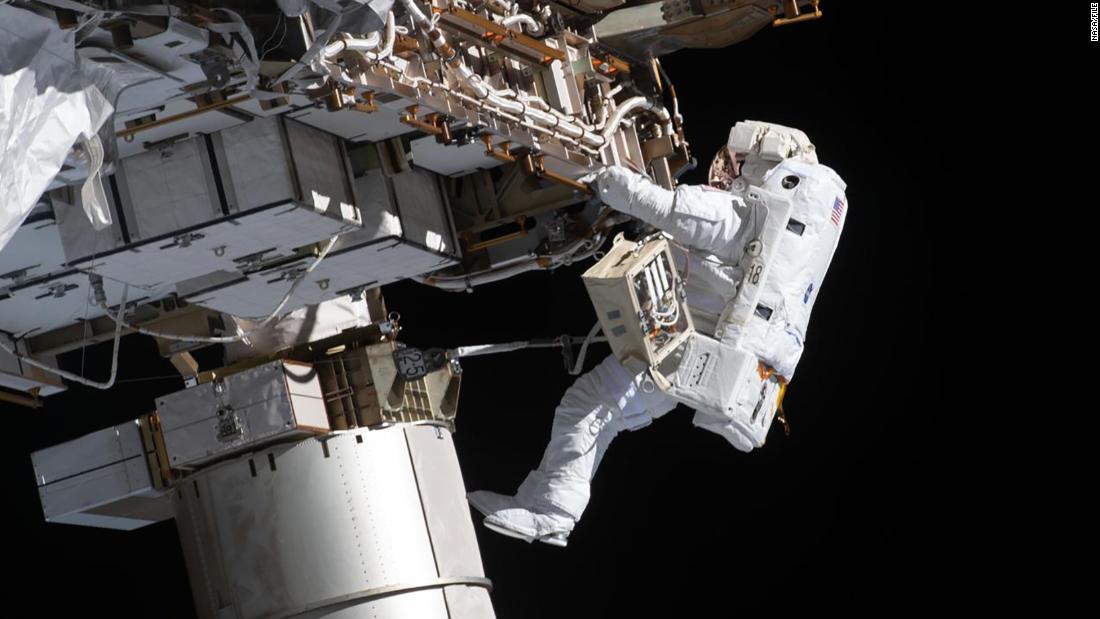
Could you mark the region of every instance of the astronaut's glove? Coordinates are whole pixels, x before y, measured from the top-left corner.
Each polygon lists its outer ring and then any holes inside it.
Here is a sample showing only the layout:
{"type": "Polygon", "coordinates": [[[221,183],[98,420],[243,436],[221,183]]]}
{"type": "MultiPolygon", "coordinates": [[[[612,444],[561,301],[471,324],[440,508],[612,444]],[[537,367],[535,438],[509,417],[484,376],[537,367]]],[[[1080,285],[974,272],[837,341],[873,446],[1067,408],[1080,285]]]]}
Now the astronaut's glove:
{"type": "Polygon", "coordinates": [[[621,166],[610,166],[585,176],[578,180],[588,184],[593,192],[593,199],[621,211],[625,211],[629,208],[632,198],[640,179],[644,179],[644,177],[621,166]]]}
{"type": "Polygon", "coordinates": [[[599,192],[598,191],[598,183],[599,177],[606,168],[601,168],[601,169],[591,172],[577,179],[577,181],[586,185],[590,188],[592,192],[593,200],[598,201],[599,192]]]}

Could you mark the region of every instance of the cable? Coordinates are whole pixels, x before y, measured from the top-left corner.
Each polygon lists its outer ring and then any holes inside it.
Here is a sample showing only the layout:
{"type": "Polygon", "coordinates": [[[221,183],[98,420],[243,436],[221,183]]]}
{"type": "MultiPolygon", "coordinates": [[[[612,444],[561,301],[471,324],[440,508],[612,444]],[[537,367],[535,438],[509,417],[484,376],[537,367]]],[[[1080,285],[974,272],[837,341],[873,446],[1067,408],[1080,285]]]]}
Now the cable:
{"type": "Polygon", "coordinates": [[[123,318],[128,290],[128,285],[124,285],[122,296],[117,315],[114,319],[116,326],[113,341],[113,349],[110,376],[106,382],[98,382],[89,380],[81,376],[56,368],[15,351],[0,340],[0,348],[21,361],[57,376],[94,388],[104,390],[110,389],[116,381],[121,333],[124,323],[123,318]]]}
{"type": "Polygon", "coordinates": [[[661,313],[653,312],[653,318],[655,323],[661,326],[669,327],[676,326],[679,320],[679,305],[678,303],[674,305],[673,310],[667,313],[661,313]]]}
{"type": "MultiPolygon", "coordinates": [[[[298,287],[326,256],[335,244],[339,236],[332,237],[313,262],[293,283],[277,306],[266,316],[258,319],[260,321],[247,331],[239,331],[235,336],[200,336],[164,333],[123,322],[121,315],[116,319],[116,323],[143,334],[168,340],[198,343],[231,343],[240,341],[255,333],[276,317],[292,296],[298,287]]],[[[247,320],[257,319],[254,317],[240,317],[247,320]]],[[[105,308],[105,301],[101,300],[100,305],[105,308]]]]}
{"type": "Polygon", "coordinates": [[[593,326],[588,334],[585,338],[581,346],[575,365],[568,373],[575,376],[580,374],[582,370],[588,347],[595,339],[601,329],[601,325],[598,320],[593,326]]]}
{"type": "Polygon", "coordinates": [[[261,46],[259,61],[263,62],[269,52],[274,50],[281,46],[289,29],[286,23],[286,18],[284,14],[280,13],[279,21],[269,36],[261,46]],[[282,35],[277,43],[269,49],[267,44],[272,41],[276,33],[279,31],[281,25],[283,31],[282,35]]]}

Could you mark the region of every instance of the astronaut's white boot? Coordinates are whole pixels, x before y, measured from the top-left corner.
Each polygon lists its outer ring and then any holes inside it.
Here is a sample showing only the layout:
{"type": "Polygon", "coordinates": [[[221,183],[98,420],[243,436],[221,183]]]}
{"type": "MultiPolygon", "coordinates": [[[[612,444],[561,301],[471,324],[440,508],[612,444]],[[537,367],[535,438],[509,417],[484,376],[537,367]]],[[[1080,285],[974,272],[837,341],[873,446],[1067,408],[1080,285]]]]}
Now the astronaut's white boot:
{"type": "Polygon", "coordinates": [[[538,541],[560,547],[567,546],[567,538],[575,523],[572,519],[565,516],[537,513],[521,506],[515,497],[486,491],[476,491],[468,494],[468,500],[477,510],[486,516],[482,523],[489,529],[502,534],[529,542],[538,541]]]}

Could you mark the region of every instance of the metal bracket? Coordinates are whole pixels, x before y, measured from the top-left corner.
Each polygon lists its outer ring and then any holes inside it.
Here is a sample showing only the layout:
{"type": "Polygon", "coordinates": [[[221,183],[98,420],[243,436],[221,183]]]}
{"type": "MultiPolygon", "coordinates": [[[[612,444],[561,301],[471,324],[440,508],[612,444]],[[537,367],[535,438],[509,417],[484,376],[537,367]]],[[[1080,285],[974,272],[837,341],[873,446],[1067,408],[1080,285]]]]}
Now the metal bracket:
{"type": "Polygon", "coordinates": [[[506,141],[501,143],[495,147],[492,142],[492,134],[486,133],[480,137],[486,146],[486,155],[503,162],[510,163],[516,161],[515,156],[510,153],[510,142],[506,141]],[[497,149],[499,146],[499,152],[497,149]]]}
{"type": "Polygon", "coordinates": [[[543,155],[534,156],[529,153],[523,157],[524,168],[527,172],[540,178],[544,178],[570,187],[578,191],[592,196],[594,192],[589,185],[560,175],[550,171],[545,168],[543,155]]]}
{"type": "Polygon", "coordinates": [[[798,0],[784,0],[784,17],[774,19],[773,24],[775,27],[819,19],[824,15],[819,6],[821,0],[810,0],[813,10],[811,13],[802,14],[799,5],[798,0]]]}
{"type": "Polygon", "coordinates": [[[175,236],[172,243],[160,247],[161,250],[173,247],[186,248],[190,247],[193,242],[205,238],[204,233],[193,233],[189,232],[175,236]]]}
{"type": "Polygon", "coordinates": [[[444,144],[450,144],[452,140],[450,128],[443,115],[436,112],[430,113],[422,119],[417,117],[420,105],[411,105],[406,108],[406,113],[400,117],[400,122],[415,128],[430,135],[434,135],[437,141],[444,144]]]}

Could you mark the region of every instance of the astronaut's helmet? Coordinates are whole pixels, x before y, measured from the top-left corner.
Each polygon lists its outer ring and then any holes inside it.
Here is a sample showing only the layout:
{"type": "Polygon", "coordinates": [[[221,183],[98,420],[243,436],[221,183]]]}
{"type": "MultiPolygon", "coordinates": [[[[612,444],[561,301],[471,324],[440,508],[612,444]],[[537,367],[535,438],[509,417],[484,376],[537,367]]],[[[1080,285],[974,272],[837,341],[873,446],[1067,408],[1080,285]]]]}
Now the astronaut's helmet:
{"type": "Polygon", "coordinates": [[[781,161],[794,158],[817,164],[816,149],[804,132],[780,125],[755,121],[740,121],[732,127],[726,145],[719,149],[712,161],[708,175],[708,185],[728,191],[734,180],[741,176],[746,176],[751,184],[761,183],[765,173],[781,161]]]}

